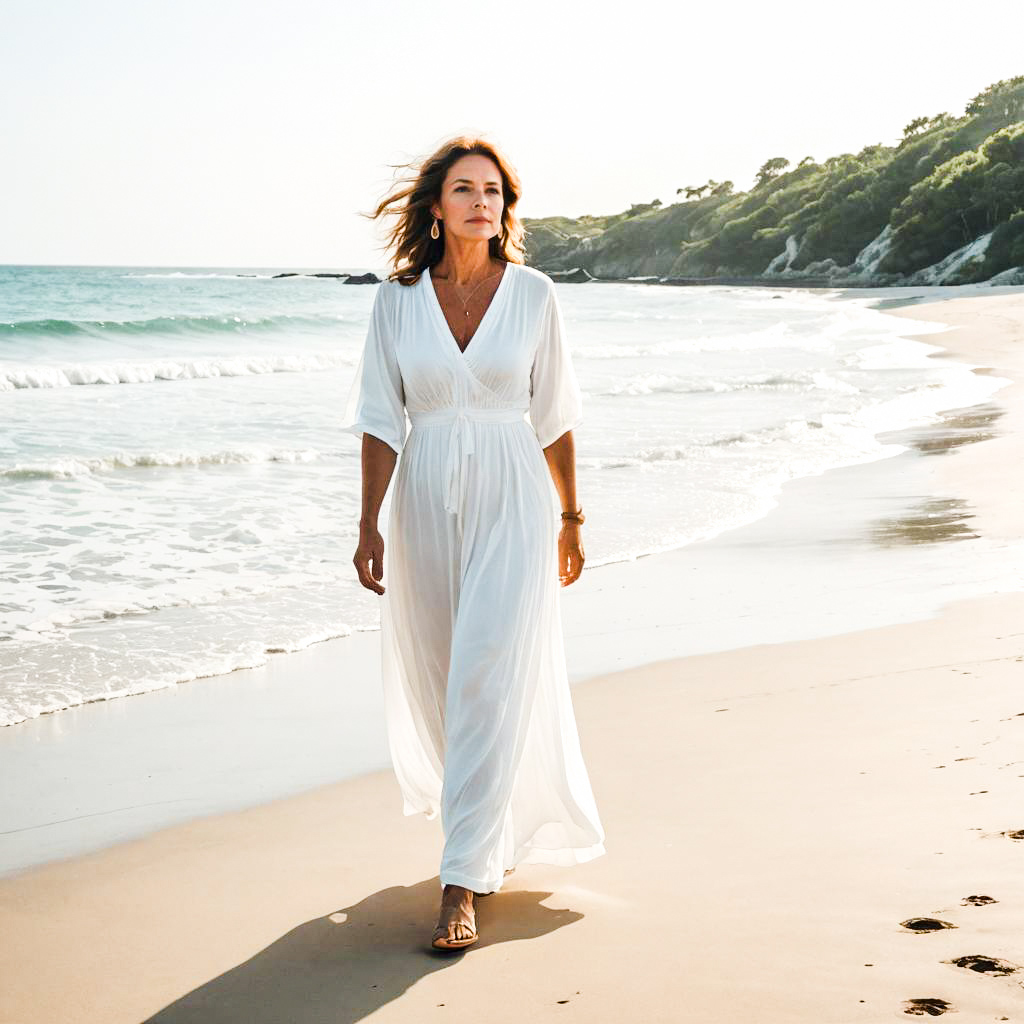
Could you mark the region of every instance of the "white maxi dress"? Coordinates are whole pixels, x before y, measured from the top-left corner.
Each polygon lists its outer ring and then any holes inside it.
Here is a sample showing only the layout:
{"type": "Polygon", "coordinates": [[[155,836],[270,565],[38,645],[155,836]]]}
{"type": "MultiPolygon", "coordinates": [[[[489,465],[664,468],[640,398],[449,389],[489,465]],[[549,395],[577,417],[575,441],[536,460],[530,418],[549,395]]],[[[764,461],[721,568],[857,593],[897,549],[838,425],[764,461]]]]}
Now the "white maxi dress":
{"type": "Polygon", "coordinates": [[[581,421],[582,405],[554,285],[545,274],[521,264],[507,263],[490,305],[463,353],[449,328],[427,269],[413,286],[385,280],[377,288],[362,356],[347,401],[342,430],[378,437],[399,453],[386,532],[381,623],[382,678],[390,754],[407,814],[440,815],[444,836],[439,882],[485,892],[501,889],[504,872],[522,861],[571,866],[603,855],[605,838],[581,751],[566,672],[557,563],[560,503],[542,450],[581,421]]]}

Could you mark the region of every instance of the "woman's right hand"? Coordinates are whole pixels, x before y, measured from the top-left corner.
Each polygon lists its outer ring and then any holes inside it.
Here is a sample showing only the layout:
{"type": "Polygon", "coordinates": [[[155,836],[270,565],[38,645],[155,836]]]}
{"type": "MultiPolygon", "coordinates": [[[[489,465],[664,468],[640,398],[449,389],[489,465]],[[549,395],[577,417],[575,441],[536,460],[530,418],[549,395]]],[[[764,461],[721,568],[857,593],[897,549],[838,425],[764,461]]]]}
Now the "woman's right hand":
{"type": "Polygon", "coordinates": [[[383,576],[384,541],[376,526],[361,526],[359,542],[353,560],[361,585],[380,595],[386,591],[378,582],[383,576]]]}

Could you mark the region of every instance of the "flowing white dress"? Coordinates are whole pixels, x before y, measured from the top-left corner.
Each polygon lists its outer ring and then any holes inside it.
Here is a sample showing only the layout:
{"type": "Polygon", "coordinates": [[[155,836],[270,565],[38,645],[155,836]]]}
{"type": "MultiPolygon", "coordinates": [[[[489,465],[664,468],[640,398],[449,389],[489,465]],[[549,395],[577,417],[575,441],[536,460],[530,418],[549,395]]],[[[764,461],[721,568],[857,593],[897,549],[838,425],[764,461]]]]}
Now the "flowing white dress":
{"type": "Polygon", "coordinates": [[[483,892],[501,889],[505,870],[526,861],[570,866],[604,854],[604,834],[581,751],[566,673],[557,564],[560,503],[542,450],[581,421],[582,405],[554,285],[545,274],[521,264],[507,263],[490,305],[463,353],[449,328],[427,269],[413,286],[386,280],[378,286],[362,356],[347,401],[342,430],[377,437],[399,452],[386,537],[381,615],[382,673],[389,748],[407,814],[440,815],[445,838],[439,880],[483,892]]]}

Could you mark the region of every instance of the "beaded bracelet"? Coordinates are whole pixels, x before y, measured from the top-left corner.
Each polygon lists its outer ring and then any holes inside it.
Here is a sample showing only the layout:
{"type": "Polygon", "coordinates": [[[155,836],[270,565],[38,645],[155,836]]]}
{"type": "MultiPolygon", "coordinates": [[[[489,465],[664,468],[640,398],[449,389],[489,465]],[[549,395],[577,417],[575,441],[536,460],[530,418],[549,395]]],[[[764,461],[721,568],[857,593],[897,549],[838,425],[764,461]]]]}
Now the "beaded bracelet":
{"type": "Polygon", "coordinates": [[[561,517],[563,521],[572,521],[581,525],[585,522],[582,507],[575,512],[562,512],[561,517]]]}

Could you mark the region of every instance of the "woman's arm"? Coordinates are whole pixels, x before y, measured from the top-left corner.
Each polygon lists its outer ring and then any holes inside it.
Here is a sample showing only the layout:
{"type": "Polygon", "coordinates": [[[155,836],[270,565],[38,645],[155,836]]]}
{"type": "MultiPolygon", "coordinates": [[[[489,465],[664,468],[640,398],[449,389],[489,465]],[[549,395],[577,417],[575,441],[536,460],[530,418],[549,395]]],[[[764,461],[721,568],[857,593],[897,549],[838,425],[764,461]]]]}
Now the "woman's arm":
{"type": "MultiPolygon", "coordinates": [[[[569,430],[547,447],[542,450],[560,499],[562,510],[566,512],[578,510],[576,491],[575,466],[575,450],[573,432],[569,430]]],[[[563,520],[558,540],[558,568],[561,585],[568,586],[581,576],[585,558],[581,535],[581,523],[563,520]]]]}
{"type": "Polygon", "coordinates": [[[381,595],[386,591],[378,582],[383,576],[384,541],[378,529],[378,518],[380,509],[397,462],[398,455],[391,445],[364,431],[361,450],[362,504],[359,526],[359,542],[353,560],[361,585],[381,595]]]}

